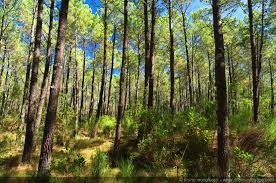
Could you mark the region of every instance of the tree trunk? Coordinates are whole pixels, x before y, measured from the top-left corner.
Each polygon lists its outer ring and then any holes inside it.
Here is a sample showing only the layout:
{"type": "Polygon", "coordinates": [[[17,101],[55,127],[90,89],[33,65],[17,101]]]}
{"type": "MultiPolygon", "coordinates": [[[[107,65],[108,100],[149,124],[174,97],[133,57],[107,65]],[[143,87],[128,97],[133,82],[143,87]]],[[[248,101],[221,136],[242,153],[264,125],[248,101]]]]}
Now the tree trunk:
{"type": "Polygon", "coordinates": [[[121,124],[123,119],[125,100],[125,87],[126,83],[125,82],[126,78],[125,73],[125,63],[127,59],[128,43],[128,0],[124,0],[124,30],[123,45],[122,62],[120,76],[120,89],[119,98],[118,111],[117,120],[115,137],[114,146],[114,153],[117,149],[119,144],[120,144],[121,134],[121,124]]]}
{"type": "Polygon", "coordinates": [[[78,109],[79,105],[78,101],[79,103],[79,88],[78,73],[78,69],[77,52],[77,35],[75,31],[75,61],[74,59],[75,63],[75,68],[74,79],[73,96],[73,107],[75,114],[75,123],[74,136],[76,136],[78,134],[79,120],[78,114],[79,110],[78,109]]]}
{"type": "Polygon", "coordinates": [[[274,85],[273,70],[271,60],[270,58],[269,61],[270,75],[270,80],[271,94],[271,105],[270,107],[272,116],[274,116],[274,107],[275,103],[274,96],[274,90],[273,83],[274,85]]]}
{"type": "Polygon", "coordinates": [[[185,68],[187,68],[188,84],[189,93],[190,105],[193,105],[193,97],[192,84],[190,64],[189,54],[188,45],[187,34],[186,21],[186,17],[185,12],[182,12],[183,29],[184,33],[185,47],[186,57],[187,63],[187,67],[185,68]]]}
{"type": "Polygon", "coordinates": [[[197,77],[198,89],[198,104],[200,101],[202,93],[201,83],[200,76],[201,78],[200,72],[200,68],[198,64],[197,69],[197,75],[198,73],[197,77]]]}
{"type": "Polygon", "coordinates": [[[5,62],[7,51],[7,46],[5,43],[4,51],[2,59],[2,64],[0,74],[0,88],[2,84],[2,79],[4,71],[5,62]]]}
{"type": "Polygon", "coordinates": [[[139,85],[140,73],[141,57],[140,50],[140,34],[138,34],[137,46],[138,52],[138,60],[137,73],[136,77],[135,90],[135,107],[137,110],[138,100],[139,85]]]}
{"type": "Polygon", "coordinates": [[[150,50],[150,57],[148,66],[149,80],[149,89],[148,102],[148,106],[149,108],[153,107],[153,97],[154,81],[153,64],[154,58],[155,40],[155,32],[156,14],[156,0],[152,0],[151,14],[152,18],[151,31],[150,50]]]}
{"type": "Polygon", "coordinates": [[[38,74],[40,58],[40,49],[41,43],[42,27],[43,7],[43,0],[38,0],[37,21],[35,38],[34,47],[34,52],[32,68],[32,73],[30,86],[29,103],[27,117],[26,121],[27,123],[25,141],[23,154],[22,158],[22,162],[27,163],[29,163],[31,159],[33,151],[34,151],[35,129],[35,108],[36,110],[35,103],[37,87],[38,74]]]}
{"type": "Polygon", "coordinates": [[[129,59],[128,61],[128,75],[127,73],[128,77],[127,75],[128,79],[128,88],[127,86],[128,90],[128,109],[131,109],[132,105],[131,96],[131,79],[130,68],[129,59]]]}
{"type": "Polygon", "coordinates": [[[33,9],[32,20],[30,34],[30,41],[28,50],[27,65],[25,78],[24,89],[23,93],[22,104],[20,112],[20,120],[19,129],[19,133],[21,133],[21,129],[22,130],[25,118],[26,109],[27,105],[27,101],[29,93],[29,89],[30,77],[32,62],[31,64],[31,59],[33,51],[34,38],[35,34],[35,25],[34,23],[36,15],[36,11],[37,3],[35,3],[33,9]]]}
{"type": "Polygon", "coordinates": [[[228,44],[226,47],[227,49],[227,63],[228,67],[229,81],[229,85],[228,94],[229,92],[228,97],[229,95],[228,99],[229,113],[231,112],[229,111],[233,111],[233,107],[232,103],[233,97],[233,93],[232,88],[233,90],[233,85],[232,70],[231,65],[230,52],[228,44]]]}
{"type": "Polygon", "coordinates": [[[259,96],[260,90],[259,92],[260,84],[260,77],[261,67],[262,51],[263,44],[264,24],[264,1],[262,1],[262,25],[261,32],[260,51],[258,48],[256,51],[256,47],[254,35],[254,25],[253,21],[254,17],[253,13],[252,2],[251,0],[248,0],[248,7],[249,27],[250,38],[251,52],[252,72],[253,97],[253,119],[254,123],[258,123],[259,103],[259,96]],[[259,52],[259,57],[258,59],[257,52],[259,52]]]}
{"type": "Polygon", "coordinates": [[[91,97],[90,101],[89,114],[89,119],[91,118],[93,114],[94,104],[94,90],[95,74],[96,58],[95,53],[96,45],[95,43],[94,52],[94,56],[93,67],[92,65],[93,69],[92,77],[91,90],[91,97]]]}
{"type": "MultiPolygon", "coordinates": [[[[48,88],[49,72],[50,68],[51,54],[51,41],[52,37],[53,21],[54,12],[55,0],[51,0],[50,13],[50,20],[48,36],[47,45],[47,53],[45,67],[43,79],[39,101],[37,112],[37,116],[35,124],[35,136],[37,135],[41,120],[42,116],[42,113],[46,97],[46,95],[48,88]]],[[[35,149],[36,143],[36,142],[35,140],[34,147],[35,149]]]]}
{"type": "Polygon", "coordinates": [[[81,101],[79,115],[79,122],[81,123],[83,113],[84,101],[84,92],[85,88],[84,87],[85,83],[85,79],[86,65],[86,48],[85,41],[84,39],[84,43],[83,47],[84,49],[83,58],[84,56],[83,65],[82,79],[81,96],[81,101]]]}
{"type": "Polygon", "coordinates": [[[66,80],[65,89],[65,93],[67,96],[68,92],[69,79],[70,75],[70,65],[72,61],[72,48],[70,48],[69,54],[69,58],[67,64],[66,80]]]}
{"type": "Polygon", "coordinates": [[[109,83],[108,96],[107,109],[107,113],[110,114],[110,103],[111,91],[112,83],[113,73],[114,65],[114,61],[115,55],[114,57],[115,52],[115,48],[116,34],[116,26],[114,26],[113,39],[112,54],[112,61],[111,65],[110,78],[109,83]]]}
{"type": "Polygon", "coordinates": [[[213,84],[211,83],[213,83],[211,67],[211,61],[209,51],[207,47],[207,51],[208,67],[208,79],[209,77],[208,86],[208,100],[211,101],[212,101],[213,97],[212,99],[212,90],[213,84]]]}
{"type": "Polygon", "coordinates": [[[68,8],[69,0],[62,0],[60,12],[58,32],[57,42],[55,54],[55,61],[53,74],[51,86],[49,99],[48,108],[46,116],[44,132],[39,162],[38,171],[38,176],[43,176],[49,172],[50,168],[53,145],[53,139],[54,131],[56,123],[56,116],[58,104],[58,99],[60,87],[60,82],[62,70],[62,59],[65,43],[66,32],[67,20],[68,8]]]}
{"type": "Polygon", "coordinates": [[[171,84],[170,91],[170,104],[171,112],[174,113],[175,111],[175,103],[174,94],[175,90],[174,85],[175,85],[174,70],[174,34],[172,24],[172,9],[171,0],[168,0],[169,16],[169,22],[170,40],[170,80],[171,84]]]}
{"type": "Polygon", "coordinates": [[[145,45],[145,79],[144,88],[143,101],[143,105],[146,106],[147,104],[147,93],[149,78],[148,67],[150,59],[150,50],[149,35],[148,18],[148,0],[144,0],[144,27],[145,45]]]}
{"type": "Polygon", "coordinates": [[[7,67],[5,80],[4,84],[4,88],[2,92],[2,98],[0,112],[0,117],[2,118],[4,116],[5,110],[5,106],[7,98],[8,92],[9,94],[9,87],[8,84],[9,86],[10,71],[9,73],[10,67],[10,61],[8,56],[8,63],[7,67]]]}
{"type": "Polygon", "coordinates": [[[227,107],[227,94],[226,83],[225,68],[224,45],[224,40],[222,30],[221,21],[220,8],[221,0],[213,0],[213,26],[214,30],[215,48],[215,65],[216,82],[217,94],[216,98],[217,102],[217,113],[218,131],[217,129],[218,137],[218,161],[219,175],[221,179],[225,178],[230,177],[229,154],[229,135],[227,107]]]}
{"type": "Polygon", "coordinates": [[[107,13],[108,5],[107,0],[105,0],[104,7],[104,56],[102,69],[102,73],[101,84],[99,96],[99,101],[96,114],[96,119],[94,128],[93,137],[96,137],[97,135],[98,129],[98,125],[100,116],[103,103],[103,95],[105,82],[107,59],[107,25],[107,13]]]}

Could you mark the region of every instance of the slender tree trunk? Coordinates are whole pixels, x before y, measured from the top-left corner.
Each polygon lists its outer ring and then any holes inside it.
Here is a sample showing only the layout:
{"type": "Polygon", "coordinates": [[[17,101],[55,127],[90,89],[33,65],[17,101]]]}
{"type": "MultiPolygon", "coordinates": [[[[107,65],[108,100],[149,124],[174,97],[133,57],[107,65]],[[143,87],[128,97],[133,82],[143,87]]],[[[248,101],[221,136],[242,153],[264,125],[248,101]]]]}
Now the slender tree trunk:
{"type": "Polygon", "coordinates": [[[126,77],[125,92],[125,98],[124,105],[125,103],[124,108],[124,112],[128,106],[127,100],[128,98],[128,90],[129,82],[128,78],[129,72],[129,61],[127,57],[126,64],[126,77]]]}
{"type": "Polygon", "coordinates": [[[199,64],[197,67],[197,75],[198,73],[197,77],[198,89],[198,103],[200,101],[202,93],[201,82],[200,77],[201,77],[199,64]]]}
{"type": "Polygon", "coordinates": [[[208,66],[208,79],[209,77],[208,86],[208,100],[211,101],[212,99],[212,87],[213,87],[212,85],[213,81],[212,76],[211,61],[209,51],[207,47],[207,52],[208,66]]]}
{"type": "Polygon", "coordinates": [[[94,52],[94,56],[93,67],[92,65],[93,69],[92,77],[91,90],[91,97],[90,101],[89,114],[89,119],[91,118],[93,113],[94,107],[94,90],[95,74],[96,58],[95,54],[96,44],[95,45],[94,52]]]}
{"type": "Polygon", "coordinates": [[[274,80],[273,76],[274,77],[272,65],[271,60],[269,60],[270,75],[270,80],[271,94],[271,105],[270,107],[272,116],[274,116],[274,107],[275,103],[274,96],[274,90],[273,83],[274,85],[274,80]]]}
{"type": "Polygon", "coordinates": [[[169,14],[169,22],[170,40],[170,79],[171,83],[170,92],[170,104],[171,112],[174,113],[175,111],[175,103],[174,94],[175,90],[174,85],[175,85],[174,70],[174,34],[172,24],[172,9],[171,0],[168,0],[169,14]]]}
{"type": "Polygon", "coordinates": [[[67,97],[68,91],[69,80],[70,74],[70,65],[72,61],[72,48],[70,48],[69,54],[69,58],[67,64],[66,80],[65,89],[65,93],[67,97]]]}
{"type": "Polygon", "coordinates": [[[149,79],[149,75],[148,70],[150,58],[150,48],[149,35],[148,18],[148,0],[144,0],[144,27],[145,45],[145,79],[144,88],[143,101],[143,105],[146,106],[147,104],[147,92],[149,79]]]}
{"type": "Polygon", "coordinates": [[[251,51],[252,71],[252,75],[253,95],[253,119],[254,123],[257,123],[258,121],[259,106],[260,80],[261,65],[262,55],[263,40],[264,28],[264,24],[263,26],[264,20],[264,1],[262,1],[262,24],[261,33],[260,50],[256,48],[255,40],[254,35],[254,25],[253,21],[254,17],[253,13],[252,2],[251,0],[248,0],[248,7],[249,27],[250,39],[251,51]],[[259,52],[259,57],[257,56],[257,52],[259,52]]]}
{"type": "Polygon", "coordinates": [[[10,71],[9,73],[10,67],[10,61],[8,56],[8,63],[7,67],[5,80],[4,84],[4,88],[2,92],[2,98],[0,112],[0,117],[3,117],[5,112],[5,106],[7,98],[8,92],[9,94],[9,89],[8,84],[9,86],[10,71]]]}
{"type": "Polygon", "coordinates": [[[227,63],[228,67],[229,81],[229,85],[228,94],[229,92],[228,97],[229,95],[228,100],[228,105],[230,109],[229,110],[229,111],[233,111],[233,107],[232,103],[233,97],[232,93],[234,92],[232,90],[233,86],[232,71],[231,65],[230,52],[228,44],[226,47],[227,47],[227,63]]]}
{"type": "Polygon", "coordinates": [[[40,58],[40,50],[41,42],[42,28],[43,8],[43,0],[38,0],[37,21],[35,39],[34,48],[34,52],[32,68],[32,73],[30,86],[29,103],[27,117],[26,121],[27,123],[25,141],[23,154],[22,158],[22,162],[27,163],[29,163],[31,159],[33,151],[34,151],[35,131],[35,111],[36,107],[35,106],[35,102],[37,87],[38,73],[40,58]]]}
{"type": "Polygon", "coordinates": [[[115,137],[114,146],[114,153],[117,149],[119,144],[120,144],[121,136],[121,124],[123,119],[125,100],[125,87],[126,83],[125,82],[126,78],[125,73],[125,63],[127,60],[128,42],[128,0],[124,0],[124,30],[123,45],[122,62],[120,76],[120,89],[119,98],[118,111],[117,120],[115,137]]]}
{"type": "Polygon", "coordinates": [[[107,109],[107,113],[110,114],[110,103],[111,91],[112,83],[113,73],[114,65],[114,61],[115,55],[114,57],[115,52],[115,48],[116,34],[116,26],[114,26],[113,39],[112,54],[112,61],[111,65],[110,78],[109,83],[108,96],[107,109]]]}
{"type": "Polygon", "coordinates": [[[4,51],[2,59],[2,64],[0,74],[0,88],[2,84],[2,79],[4,71],[5,62],[7,51],[7,46],[5,43],[4,51]]]}
{"type": "Polygon", "coordinates": [[[99,101],[96,114],[96,120],[94,128],[93,136],[96,137],[97,135],[98,129],[98,125],[100,116],[103,103],[103,97],[105,81],[106,72],[107,58],[107,24],[107,13],[108,5],[107,0],[105,0],[104,9],[104,55],[103,64],[102,69],[103,67],[102,73],[101,84],[99,96],[99,101]]]}
{"type": "Polygon", "coordinates": [[[62,70],[62,59],[65,43],[66,32],[67,20],[68,8],[69,0],[62,0],[60,12],[58,32],[57,42],[56,46],[55,57],[55,62],[51,86],[49,99],[48,108],[46,116],[44,132],[39,162],[38,171],[38,176],[43,176],[49,172],[50,168],[53,145],[53,138],[56,121],[56,116],[58,104],[58,99],[60,87],[60,83],[62,70]]]}
{"type": "Polygon", "coordinates": [[[20,134],[23,127],[27,105],[28,96],[29,94],[29,89],[30,77],[32,62],[31,64],[31,59],[33,51],[34,38],[35,34],[35,25],[34,20],[35,22],[37,4],[35,0],[33,10],[31,27],[30,36],[30,41],[28,50],[27,65],[25,79],[24,89],[23,93],[22,104],[20,112],[20,117],[19,132],[20,134]]]}
{"type": "Polygon", "coordinates": [[[140,72],[141,59],[140,48],[140,34],[138,34],[137,48],[138,50],[138,58],[137,73],[136,77],[135,90],[135,108],[137,109],[138,102],[139,88],[140,72]]]}
{"type": "MultiPolygon", "coordinates": [[[[51,48],[52,46],[51,41],[52,37],[53,21],[54,11],[55,1],[53,0],[51,0],[50,13],[50,20],[48,37],[47,44],[47,53],[45,67],[43,79],[42,83],[41,90],[38,107],[37,112],[37,116],[35,124],[35,136],[37,135],[41,120],[42,116],[42,113],[45,101],[48,88],[49,72],[50,68],[51,54],[51,48]]],[[[36,142],[35,140],[34,147],[35,149],[36,143],[36,142]]]]}
{"type": "Polygon", "coordinates": [[[229,154],[229,135],[227,107],[227,94],[226,83],[225,68],[224,45],[224,40],[222,31],[221,20],[220,10],[221,2],[220,0],[213,0],[213,26],[214,30],[215,48],[215,64],[216,82],[217,94],[216,98],[217,102],[217,113],[218,131],[217,129],[218,137],[218,161],[219,175],[221,179],[225,178],[230,177],[229,154]]]}
{"type": "Polygon", "coordinates": [[[188,45],[187,34],[186,21],[186,17],[185,12],[182,12],[183,29],[184,33],[185,47],[186,56],[187,64],[186,68],[187,68],[188,84],[189,93],[190,105],[193,105],[193,97],[192,84],[190,64],[189,52],[188,45]]]}
{"type": "Polygon", "coordinates": [[[148,102],[148,106],[149,108],[153,107],[153,98],[154,80],[153,64],[154,58],[155,40],[155,33],[156,15],[156,0],[152,0],[151,14],[152,18],[151,31],[150,51],[150,57],[148,66],[149,80],[149,89],[148,102]]]}
{"type": "Polygon", "coordinates": [[[83,58],[84,56],[83,65],[82,79],[81,96],[81,101],[79,115],[79,122],[81,123],[83,112],[84,114],[83,110],[84,104],[84,94],[85,86],[84,88],[85,83],[85,79],[86,65],[86,48],[85,41],[84,39],[84,43],[83,47],[84,49],[83,58]]]}
{"type": "Polygon", "coordinates": [[[78,133],[79,123],[78,111],[79,112],[78,108],[79,106],[79,88],[78,73],[78,69],[77,52],[77,34],[75,33],[75,64],[74,80],[73,95],[73,108],[75,112],[75,124],[74,135],[75,137],[78,133]]]}
{"type": "Polygon", "coordinates": [[[129,59],[128,62],[128,70],[127,74],[128,80],[127,84],[128,86],[127,85],[128,91],[128,109],[131,109],[132,105],[131,107],[132,103],[131,98],[131,81],[130,68],[129,59]]]}

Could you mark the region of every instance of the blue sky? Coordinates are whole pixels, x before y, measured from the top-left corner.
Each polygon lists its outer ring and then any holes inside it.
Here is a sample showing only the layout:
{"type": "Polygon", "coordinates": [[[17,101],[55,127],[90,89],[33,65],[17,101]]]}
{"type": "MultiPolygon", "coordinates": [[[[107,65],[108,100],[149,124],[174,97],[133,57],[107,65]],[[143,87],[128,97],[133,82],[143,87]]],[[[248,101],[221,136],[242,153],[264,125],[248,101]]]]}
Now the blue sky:
{"type": "MultiPolygon", "coordinates": [[[[85,3],[89,5],[93,12],[93,13],[97,11],[101,6],[101,4],[100,0],[85,0],[85,3]]],[[[195,0],[191,5],[189,9],[192,10],[197,9],[204,6],[205,4],[200,2],[200,0],[195,0]]]]}
{"type": "MultiPolygon", "coordinates": [[[[93,13],[96,13],[97,12],[100,7],[101,9],[101,4],[100,0],[85,0],[85,4],[88,4],[90,8],[91,8],[93,13]]],[[[201,0],[194,0],[191,4],[188,11],[191,12],[194,10],[204,7],[209,6],[211,6],[205,3],[199,1],[201,0]]],[[[244,14],[241,8],[237,8],[235,13],[233,15],[240,19],[243,19],[244,15],[244,14]]],[[[243,1],[245,0],[241,0],[243,1]]]]}

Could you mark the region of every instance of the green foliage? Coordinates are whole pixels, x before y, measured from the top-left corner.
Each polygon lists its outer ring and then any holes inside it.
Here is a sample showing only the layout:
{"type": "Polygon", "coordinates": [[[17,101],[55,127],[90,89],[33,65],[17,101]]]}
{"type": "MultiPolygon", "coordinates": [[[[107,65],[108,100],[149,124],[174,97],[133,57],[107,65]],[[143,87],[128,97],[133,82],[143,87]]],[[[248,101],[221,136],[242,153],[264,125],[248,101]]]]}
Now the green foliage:
{"type": "Polygon", "coordinates": [[[135,117],[132,115],[127,113],[126,115],[125,113],[124,119],[122,125],[123,131],[123,135],[128,136],[132,136],[136,134],[138,129],[138,123],[139,122],[135,121],[135,117]]]}
{"type": "Polygon", "coordinates": [[[58,112],[57,124],[56,139],[56,143],[61,145],[65,145],[70,143],[69,142],[73,134],[74,128],[74,123],[75,115],[76,115],[73,109],[68,105],[67,105],[65,109],[58,112]]]}
{"type": "Polygon", "coordinates": [[[96,157],[92,158],[91,173],[91,175],[94,177],[102,177],[106,176],[109,169],[109,166],[108,157],[106,153],[99,151],[97,151],[95,156],[96,157]]]}
{"type": "Polygon", "coordinates": [[[102,130],[105,135],[111,137],[114,132],[116,124],[116,118],[114,117],[105,115],[106,116],[102,116],[100,119],[99,124],[99,129],[102,130]]]}
{"type": "Polygon", "coordinates": [[[230,128],[235,129],[237,129],[239,133],[240,132],[247,130],[250,126],[252,118],[252,110],[249,108],[241,108],[239,112],[234,114],[235,115],[230,115],[229,122],[229,124],[230,128]]]}
{"type": "Polygon", "coordinates": [[[121,172],[123,177],[129,177],[133,176],[133,174],[135,170],[135,166],[134,166],[132,158],[129,158],[125,159],[121,158],[117,163],[118,166],[121,172]]]}
{"type": "Polygon", "coordinates": [[[70,149],[67,151],[63,151],[59,153],[61,153],[60,158],[54,159],[51,167],[52,170],[56,170],[61,173],[64,174],[72,174],[75,176],[80,176],[85,166],[86,162],[83,156],[70,149]]]}
{"type": "Polygon", "coordinates": [[[276,119],[275,117],[269,125],[268,125],[266,134],[267,134],[268,139],[273,140],[275,140],[276,138],[276,119]]]}
{"type": "MultiPolygon", "coordinates": [[[[151,162],[154,169],[158,169],[162,172],[166,168],[173,166],[177,166],[179,167],[183,165],[187,168],[188,175],[195,176],[206,176],[210,175],[214,165],[212,159],[213,153],[210,148],[211,138],[211,130],[205,130],[208,124],[205,116],[191,108],[186,110],[183,112],[175,114],[174,116],[170,113],[163,112],[161,114],[153,110],[143,111],[141,118],[145,121],[151,123],[150,129],[146,135],[145,134],[138,144],[138,148],[141,158],[146,162],[151,162]]],[[[149,128],[146,124],[143,128],[149,128]]]]}

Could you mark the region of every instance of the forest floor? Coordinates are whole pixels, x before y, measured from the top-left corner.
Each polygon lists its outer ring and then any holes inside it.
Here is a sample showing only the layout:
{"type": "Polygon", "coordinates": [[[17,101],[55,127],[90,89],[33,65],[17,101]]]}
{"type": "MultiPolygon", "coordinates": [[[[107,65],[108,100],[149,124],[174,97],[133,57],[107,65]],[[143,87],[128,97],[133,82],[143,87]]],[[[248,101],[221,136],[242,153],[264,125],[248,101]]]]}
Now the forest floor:
{"type": "MultiPolygon", "coordinates": [[[[90,139],[84,136],[78,136],[78,138],[71,141],[69,145],[71,148],[71,150],[66,149],[66,147],[59,145],[54,145],[53,152],[53,161],[57,162],[65,157],[67,153],[76,154],[79,156],[84,158],[85,164],[83,169],[88,171],[82,171],[80,176],[89,176],[90,172],[89,169],[91,164],[91,160],[95,155],[97,151],[107,152],[111,149],[113,145],[112,140],[114,139],[104,138],[100,137],[96,139],[90,139]]],[[[10,144],[6,144],[6,147],[0,150],[0,177],[25,177],[34,176],[37,170],[39,159],[39,155],[40,147],[37,147],[33,159],[30,164],[31,165],[26,165],[21,162],[23,147],[22,145],[17,145],[14,141],[10,144]]],[[[51,175],[60,177],[67,176],[65,177],[71,176],[75,176],[70,174],[72,173],[62,172],[56,168],[52,168],[51,175]]],[[[113,168],[110,172],[110,176],[116,176],[119,172],[118,168],[113,168]]],[[[2,141],[5,135],[13,136],[13,134],[6,134],[0,134],[0,141],[2,141]]],[[[66,171],[66,167],[64,167],[64,171],[66,171]]]]}
{"type": "MultiPolygon", "coordinates": [[[[51,176],[56,177],[86,177],[91,176],[92,159],[93,159],[98,151],[103,152],[107,154],[112,150],[113,146],[113,138],[109,138],[104,136],[97,137],[96,139],[92,139],[85,134],[80,134],[76,139],[72,138],[69,144],[63,146],[55,144],[53,148],[52,166],[51,171],[51,176]],[[82,165],[81,166],[75,161],[79,161],[80,158],[84,158],[81,161],[82,165]]],[[[39,158],[40,146],[37,147],[32,159],[29,165],[23,164],[21,161],[23,149],[23,143],[17,144],[16,141],[16,134],[11,132],[4,132],[0,134],[0,177],[35,177],[38,167],[39,158]]],[[[109,177],[121,177],[122,173],[118,167],[110,167],[106,176],[109,177]]],[[[133,140],[129,139],[123,139],[121,151],[127,150],[126,148],[133,148],[133,140]]],[[[141,177],[145,177],[152,176],[147,170],[140,169],[135,172],[135,176],[141,177]]],[[[176,171],[172,168],[166,169],[166,174],[172,177],[176,177],[176,171]]],[[[128,149],[128,150],[133,152],[133,149],[128,149]]]]}
{"type": "MultiPolygon", "coordinates": [[[[102,152],[109,155],[113,147],[113,139],[103,135],[93,139],[89,137],[88,133],[82,132],[75,138],[71,138],[67,144],[63,145],[54,144],[51,171],[51,175],[54,177],[90,177],[93,170],[92,162],[98,152],[102,152]]],[[[36,176],[39,159],[40,146],[37,147],[31,162],[29,165],[22,164],[21,160],[23,148],[23,142],[24,138],[22,137],[21,142],[17,144],[16,135],[16,130],[0,130],[0,177],[32,177],[36,176]]],[[[262,172],[266,172],[266,176],[262,173],[266,178],[275,175],[276,168],[274,163],[276,158],[266,159],[266,153],[261,151],[265,145],[260,146],[258,142],[261,137],[259,137],[260,132],[256,130],[251,130],[250,133],[242,134],[238,138],[241,145],[246,149],[252,149],[255,158],[249,163],[245,163],[244,159],[251,159],[251,155],[243,151],[238,151],[233,161],[237,170],[248,172],[248,168],[252,167],[252,161],[262,172]]],[[[155,146],[149,147],[144,154],[138,151],[136,138],[129,137],[126,139],[123,138],[119,150],[120,150],[119,154],[126,157],[130,154],[138,157],[134,163],[135,165],[135,177],[153,177],[162,175],[167,177],[186,176],[187,169],[184,168],[176,169],[175,165],[165,166],[162,170],[162,174],[159,174],[149,166],[149,169],[145,168],[149,161],[154,161],[148,157],[145,157],[153,151],[156,151],[155,146]],[[142,164],[143,166],[138,166],[142,164]]],[[[123,170],[118,167],[110,167],[104,177],[121,177],[123,174],[123,170]]],[[[215,152],[216,146],[216,136],[213,132],[211,143],[207,147],[215,152]]],[[[180,138],[178,146],[185,147],[183,144],[184,140],[180,138]]],[[[188,150],[189,154],[194,154],[195,152],[188,150]]],[[[209,164],[211,167],[215,166],[214,162],[209,164]]],[[[171,141],[170,138],[166,138],[165,141],[171,141]]],[[[231,146],[235,146],[233,141],[231,141],[231,146]]],[[[176,160],[174,158],[168,162],[173,162],[176,160]]],[[[168,159],[172,158],[166,155],[167,160],[168,159]]],[[[206,165],[205,165],[201,168],[206,169],[206,165]]],[[[159,145],[163,143],[160,140],[159,145]]],[[[177,137],[172,138],[177,139],[177,137]]]]}

